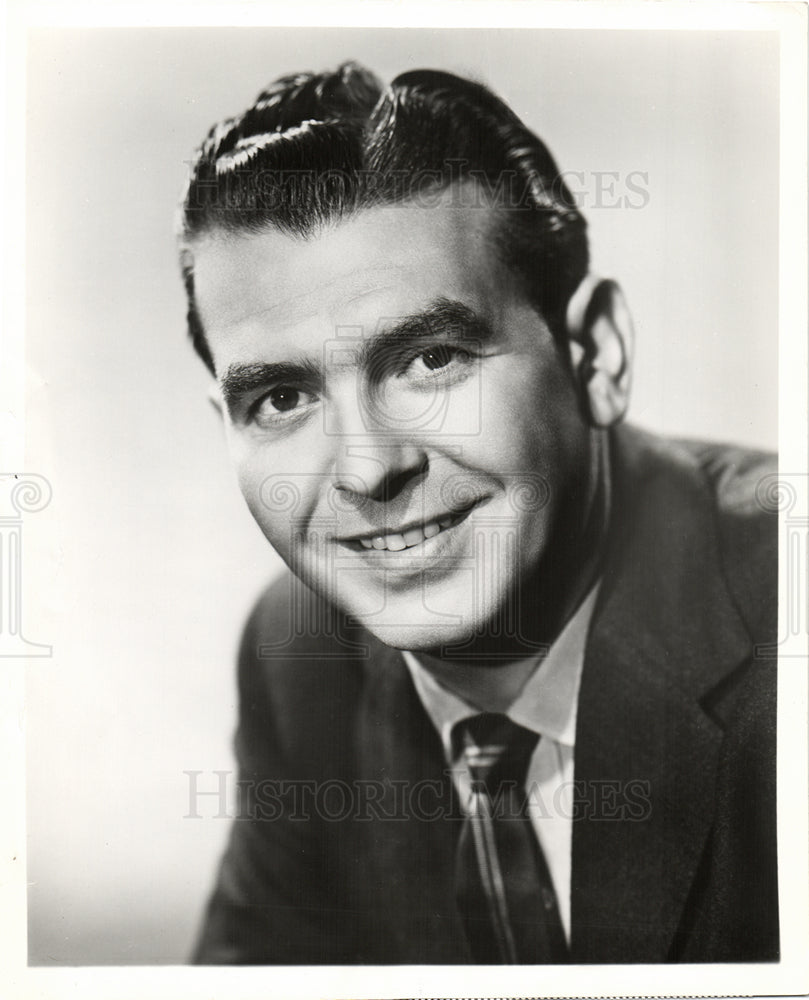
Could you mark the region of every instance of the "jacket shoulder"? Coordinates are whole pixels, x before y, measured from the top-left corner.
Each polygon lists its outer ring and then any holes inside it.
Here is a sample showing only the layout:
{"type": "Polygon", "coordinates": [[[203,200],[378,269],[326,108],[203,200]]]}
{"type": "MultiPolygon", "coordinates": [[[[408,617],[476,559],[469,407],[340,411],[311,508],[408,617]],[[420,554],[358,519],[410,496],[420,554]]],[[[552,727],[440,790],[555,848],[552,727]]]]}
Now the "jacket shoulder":
{"type": "Polygon", "coordinates": [[[282,671],[292,663],[318,664],[324,661],[346,663],[361,659],[365,650],[362,630],[287,570],[267,586],[255,602],[244,627],[239,654],[240,665],[258,661],[272,663],[282,671]]]}
{"type": "Polygon", "coordinates": [[[295,769],[301,768],[311,774],[327,766],[327,755],[346,743],[350,732],[352,713],[360,701],[368,648],[359,629],[287,572],[262,592],[249,615],[242,634],[238,659],[238,679],[240,710],[240,730],[238,738],[243,750],[272,738],[295,769]]]}
{"type": "Polygon", "coordinates": [[[720,562],[727,587],[756,644],[776,642],[778,572],[778,528],[777,505],[773,499],[777,491],[778,462],[776,454],[733,445],[688,441],[679,443],[693,458],[713,497],[720,562]]]}

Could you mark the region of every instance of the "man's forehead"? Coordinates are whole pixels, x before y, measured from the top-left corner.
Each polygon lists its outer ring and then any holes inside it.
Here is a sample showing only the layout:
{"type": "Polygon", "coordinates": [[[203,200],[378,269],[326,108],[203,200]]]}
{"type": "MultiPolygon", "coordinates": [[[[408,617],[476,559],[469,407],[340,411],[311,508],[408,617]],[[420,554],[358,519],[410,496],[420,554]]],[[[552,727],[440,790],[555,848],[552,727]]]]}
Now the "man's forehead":
{"type": "Polygon", "coordinates": [[[323,228],[308,239],[270,229],[257,233],[213,233],[201,238],[195,246],[195,287],[197,304],[206,332],[214,338],[253,324],[290,326],[330,311],[335,322],[341,309],[349,322],[353,307],[394,306],[403,295],[421,289],[428,295],[456,293],[496,281],[499,267],[491,236],[494,210],[487,206],[457,203],[449,191],[429,204],[409,203],[365,209],[346,220],[323,228]]]}

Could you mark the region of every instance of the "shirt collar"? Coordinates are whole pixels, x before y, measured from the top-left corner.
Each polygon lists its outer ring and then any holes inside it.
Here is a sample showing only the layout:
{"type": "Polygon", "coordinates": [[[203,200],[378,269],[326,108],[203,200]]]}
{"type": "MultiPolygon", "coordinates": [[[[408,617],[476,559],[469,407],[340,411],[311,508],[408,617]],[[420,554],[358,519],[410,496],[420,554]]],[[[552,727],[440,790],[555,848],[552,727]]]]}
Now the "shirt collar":
{"type": "MultiPolygon", "coordinates": [[[[571,748],[575,746],[576,717],[580,682],[588,630],[600,584],[597,582],[545,655],[538,659],[538,665],[506,713],[515,722],[539,734],[571,748]]],[[[419,662],[413,653],[403,650],[403,656],[410,672],[417,692],[442,741],[448,760],[452,758],[452,729],[458,721],[480,712],[462,698],[445,688],[419,662]]]]}

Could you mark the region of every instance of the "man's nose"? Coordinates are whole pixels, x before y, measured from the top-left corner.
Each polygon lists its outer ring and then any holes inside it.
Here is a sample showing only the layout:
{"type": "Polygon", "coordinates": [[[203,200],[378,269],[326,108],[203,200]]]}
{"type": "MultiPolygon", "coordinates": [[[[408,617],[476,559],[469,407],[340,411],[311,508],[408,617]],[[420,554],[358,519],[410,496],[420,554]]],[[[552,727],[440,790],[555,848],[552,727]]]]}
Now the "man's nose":
{"type": "Polygon", "coordinates": [[[427,471],[428,460],[423,447],[407,427],[397,428],[392,420],[376,421],[372,412],[355,397],[344,401],[334,426],[335,436],[334,446],[333,487],[347,498],[351,496],[383,502],[392,500],[427,471]]]}

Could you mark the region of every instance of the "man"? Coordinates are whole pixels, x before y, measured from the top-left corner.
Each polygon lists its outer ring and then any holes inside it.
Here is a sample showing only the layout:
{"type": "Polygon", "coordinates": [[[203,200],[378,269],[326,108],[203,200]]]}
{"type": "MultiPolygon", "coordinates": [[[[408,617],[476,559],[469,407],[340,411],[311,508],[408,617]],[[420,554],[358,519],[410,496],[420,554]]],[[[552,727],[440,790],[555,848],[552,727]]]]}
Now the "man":
{"type": "Polygon", "coordinates": [[[281,78],[242,115],[213,127],[197,156],[183,207],[181,253],[193,343],[215,378],[214,391],[246,504],[292,572],[262,595],[244,632],[239,661],[240,717],[237,741],[242,798],[195,958],[204,963],[579,963],[776,960],[779,954],[775,839],[774,744],[775,522],[755,501],[756,486],[772,467],[763,456],[715,445],[667,442],[622,425],[629,392],[632,324],[619,287],[589,274],[585,226],[545,146],[485,87],[437,71],[406,72],[384,90],[367,71],[350,63],[333,72],[281,78]]]}

